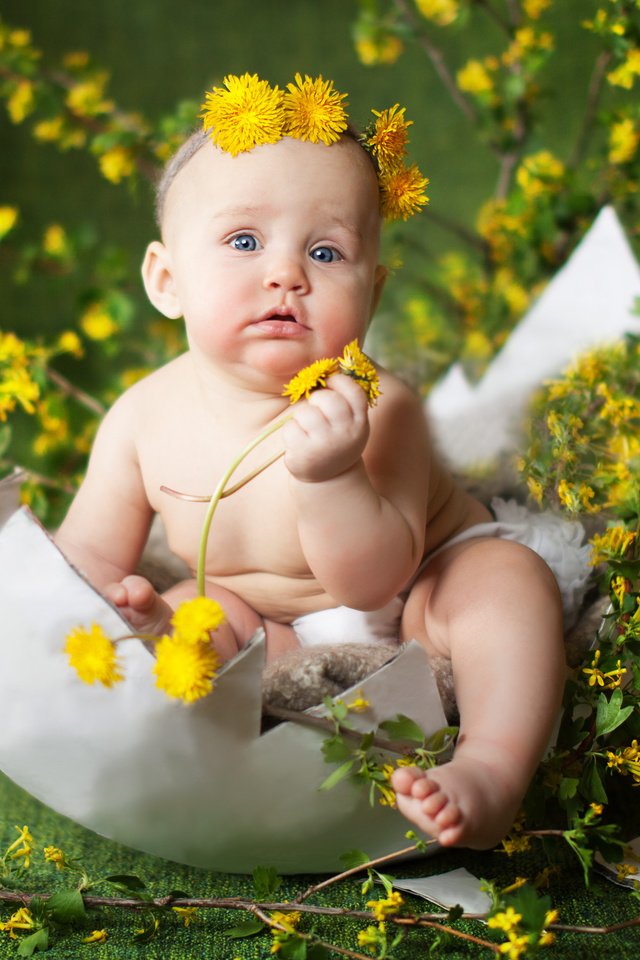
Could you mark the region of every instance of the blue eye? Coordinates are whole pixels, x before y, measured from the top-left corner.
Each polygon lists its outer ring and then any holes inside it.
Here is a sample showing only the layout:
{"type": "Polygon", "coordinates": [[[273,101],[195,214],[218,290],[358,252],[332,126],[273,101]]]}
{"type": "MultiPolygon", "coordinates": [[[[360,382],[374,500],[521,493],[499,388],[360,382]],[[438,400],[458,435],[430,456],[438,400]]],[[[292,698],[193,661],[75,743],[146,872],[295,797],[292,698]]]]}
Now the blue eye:
{"type": "Polygon", "coordinates": [[[310,254],[311,258],[317,262],[324,263],[329,263],[337,261],[341,259],[340,255],[334,248],[327,246],[319,246],[312,250],[310,254]]]}
{"type": "Polygon", "coordinates": [[[234,237],[231,241],[231,246],[238,250],[246,252],[252,252],[258,249],[258,241],[252,234],[241,234],[234,237]]]}

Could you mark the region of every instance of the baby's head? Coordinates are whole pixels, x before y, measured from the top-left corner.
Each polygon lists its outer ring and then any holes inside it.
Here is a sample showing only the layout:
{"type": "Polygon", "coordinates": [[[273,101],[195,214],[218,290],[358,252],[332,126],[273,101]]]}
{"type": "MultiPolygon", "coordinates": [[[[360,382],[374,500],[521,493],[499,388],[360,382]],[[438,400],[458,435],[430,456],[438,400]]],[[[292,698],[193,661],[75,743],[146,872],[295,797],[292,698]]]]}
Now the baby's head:
{"type": "Polygon", "coordinates": [[[167,193],[176,176],[195,154],[210,140],[221,149],[233,156],[250,151],[261,145],[276,143],[284,137],[329,145],[349,139],[354,142],[368,158],[376,174],[379,190],[379,210],[384,219],[406,219],[428,202],[424,190],[428,182],[415,165],[407,167],[405,160],[409,122],[404,119],[404,110],[397,105],[386,111],[371,110],[375,117],[364,134],[359,134],[349,122],[342,102],[346,96],[335,91],[331,82],[297,74],[285,93],[254,76],[246,74],[241,77],[227,76],[223,88],[214,87],[203,106],[204,127],[193,133],[168,163],[158,184],[156,196],[156,220],[161,230],[167,193]]]}
{"type": "MultiPolygon", "coordinates": [[[[271,349],[273,375],[283,376],[322,356],[337,356],[351,339],[362,341],[382,287],[385,272],[378,262],[381,215],[388,211],[404,217],[426,199],[399,188],[389,201],[388,157],[394,153],[387,142],[371,152],[347,126],[343,111],[324,111],[318,133],[310,122],[319,110],[306,110],[306,133],[277,111],[271,129],[268,111],[252,102],[247,129],[242,126],[243,115],[234,101],[231,120],[214,114],[209,125],[217,136],[201,131],[192,135],[168,164],[158,188],[157,214],[163,240],[149,246],[143,272],[150,299],[166,316],[184,316],[191,347],[211,359],[230,360],[238,343],[238,329],[247,329],[250,348],[242,353],[263,365],[271,349]],[[265,350],[255,345],[266,342],[272,345],[265,350]]],[[[426,182],[397,158],[403,155],[407,124],[394,107],[384,122],[398,133],[392,179],[426,182]]],[[[308,81],[314,92],[340,98],[323,83],[296,78],[301,90],[308,81]]],[[[239,78],[240,93],[255,92],[256,77],[239,78]]],[[[232,78],[225,79],[228,89],[220,94],[222,113],[229,105],[224,97],[236,93],[232,78]]],[[[278,105],[283,97],[268,87],[278,105]]]]}

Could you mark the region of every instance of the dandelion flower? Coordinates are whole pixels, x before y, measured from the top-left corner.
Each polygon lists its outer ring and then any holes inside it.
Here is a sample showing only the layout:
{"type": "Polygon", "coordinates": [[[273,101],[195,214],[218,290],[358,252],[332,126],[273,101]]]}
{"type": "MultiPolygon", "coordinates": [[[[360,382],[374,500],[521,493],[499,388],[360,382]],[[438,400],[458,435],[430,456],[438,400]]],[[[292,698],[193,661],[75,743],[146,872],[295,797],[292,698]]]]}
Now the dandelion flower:
{"type": "Polygon", "coordinates": [[[406,220],[428,202],[425,190],[429,180],[423,176],[415,164],[408,167],[403,167],[393,171],[387,175],[381,174],[380,183],[382,193],[381,212],[384,218],[390,220],[402,219],[406,220]]]}
{"type": "Polygon", "coordinates": [[[67,636],[64,649],[69,657],[70,664],[76,671],[81,680],[89,685],[97,681],[109,688],[124,678],[116,657],[115,645],[99,625],[93,623],[89,631],[82,627],[75,628],[67,636]]]}
{"type": "Polygon", "coordinates": [[[308,399],[311,393],[316,389],[326,387],[328,377],[339,371],[338,360],[331,358],[326,358],[315,361],[297,373],[285,386],[283,390],[283,396],[289,396],[291,404],[297,402],[304,397],[308,399]]]}
{"type": "Polygon", "coordinates": [[[205,131],[210,131],[210,136],[215,145],[235,156],[242,152],[251,150],[257,145],[277,142],[283,135],[282,93],[278,87],[272,87],[267,81],[259,79],[257,74],[251,75],[246,73],[241,76],[229,75],[223,79],[224,87],[214,87],[206,96],[202,116],[205,131]]]}
{"type": "Polygon", "coordinates": [[[199,596],[191,600],[185,601],[178,606],[171,620],[177,635],[187,643],[209,642],[210,637],[210,631],[214,631],[225,621],[225,614],[219,603],[209,597],[199,596]]]}
{"type": "Polygon", "coordinates": [[[156,676],[156,686],[170,697],[181,700],[185,703],[191,703],[209,694],[212,690],[215,677],[220,662],[217,652],[208,644],[186,642],[179,637],[164,636],[156,646],[156,663],[153,671],[156,676]]]}
{"type": "Polygon", "coordinates": [[[379,382],[379,377],[376,367],[360,349],[356,339],[345,346],[343,354],[339,361],[340,371],[356,380],[366,393],[370,407],[374,405],[380,395],[379,382]]]}
{"type": "Polygon", "coordinates": [[[338,93],[333,87],[332,81],[324,81],[321,75],[314,80],[306,74],[304,80],[299,72],[295,74],[295,83],[289,83],[283,97],[284,119],[284,135],[316,143],[320,141],[327,145],[334,143],[347,128],[347,121],[343,101],[347,95],[338,93]]]}
{"type": "Polygon", "coordinates": [[[377,118],[373,130],[366,139],[366,144],[377,161],[381,170],[389,171],[398,169],[402,164],[408,141],[408,127],[414,122],[405,120],[405,108],[400,108],[398,103],[389,109],[380,112],[375,110],[372,111],[377,118]]]}

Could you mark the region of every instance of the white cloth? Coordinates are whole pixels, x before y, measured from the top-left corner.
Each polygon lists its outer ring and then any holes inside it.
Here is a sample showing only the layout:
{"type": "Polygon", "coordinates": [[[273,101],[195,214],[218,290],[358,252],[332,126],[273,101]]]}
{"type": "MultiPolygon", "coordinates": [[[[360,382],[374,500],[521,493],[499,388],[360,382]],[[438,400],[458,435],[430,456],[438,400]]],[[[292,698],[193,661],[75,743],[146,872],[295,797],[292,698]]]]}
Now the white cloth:
{"type": "MultiPolygon", "coordinates": [[[[413,582],[435,556],[448,547],[479,537],[495,537],[521,543],[538,553],[554,573],[562,596],[565,629],[574,623],[582,602],[590,572],[590,547],[584,543],[585,531],[578,521],[570,521],[550,511],[535,513],[513,500],[494,498],[490,504],[496,520],[473,526],[448,541],[424,559],[412,581],[413,582]]],[[[401,616],[407,590],[377,611],[362,611],[343,606],[323,610],[302,616],[291,622],[302,648],[323,644],[366,643],[397,643],[401,616]]]]}

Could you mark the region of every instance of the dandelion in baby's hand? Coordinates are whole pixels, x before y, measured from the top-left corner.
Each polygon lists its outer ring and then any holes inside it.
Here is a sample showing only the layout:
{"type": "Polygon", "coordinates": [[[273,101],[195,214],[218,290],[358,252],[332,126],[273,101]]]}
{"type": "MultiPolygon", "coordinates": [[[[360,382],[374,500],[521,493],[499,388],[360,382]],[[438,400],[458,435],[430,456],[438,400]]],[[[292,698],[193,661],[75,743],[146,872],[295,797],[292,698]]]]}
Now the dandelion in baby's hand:
{"type": "Polygon", "coordinates": [[[187,643],[209,642],[210,632],[216,630],[225,620],[225,614],[219,603],[209,597],[199,596],[191,600],[185,601],[178,606],[171,620],[176,635],[187,643]]]}
{"type": "Polygon", "coordinates": [[[374,406],[381,393],[379,386],[379,377],[376,367],[366,355],[360,350],[356,339],[345,346],[342,357],[338,360],[340,371],[356,380],[363,389],[367,395],[369,405],[374,406]]]}
{"type": "Polygon", "coordinates": [[[115,645],[99,625],[94,623],[88,630],[83,627],[74,628],[67,636],[64,650],[67,654],[71,665],[76,671],[81,680],[89,685],[99,681],[105,686],[110,687],[124,679],[116,655],[115,645]]]}
{"type": "Polygon", "coordinates": [[[308,399],[313,391],[327,386],[327,379],[339,369],[338,360],[326,358],[314,362],[299,371],[285,386],[283,390],[283,396],[289,397],[291,403],[295,403],[304,398],[308,399]]]}
{"type": "Polygon", "coordinates": [[[241,76],[229,75],[223,79],[224,87],[214,87],[206,96],[202,116],[205,131],[210,131],[210,136],[214,144],[233,156],[252,149],[257,145],[276,143],[283,135],[282,91],[254,75],[246,73],[241,76]]]}
{"type": "Polygon", "coordinates": [[[339,93],[334,89],[332,81],[324,81],[321,75],[314,80],[306,74],[304,80],[299,72],[295,74],[295,83],[289,83],[283,97],[284,121],[283,134],[314,143],[321,142],[327,145],[337,142],[347,127],[345,110],[342,102],[347,95],[339,93]]]}
{"type": "Polygon", "coordinates": [[[184,640],[179,636],[163,636],[156,646],[156,662],[153,671],[156,677],[156,686],[172,698],[181,700],[185,703],[191,703],[207,695],[212,691],[220,660],[214,648],[207,643],[192,643],[184,640]]]}

